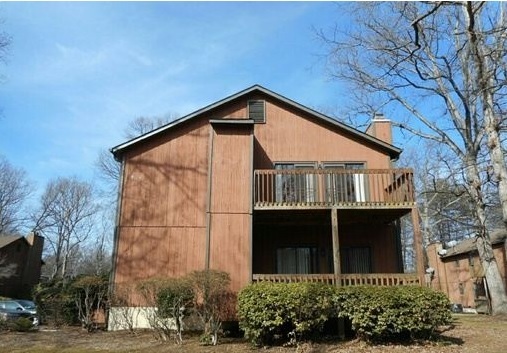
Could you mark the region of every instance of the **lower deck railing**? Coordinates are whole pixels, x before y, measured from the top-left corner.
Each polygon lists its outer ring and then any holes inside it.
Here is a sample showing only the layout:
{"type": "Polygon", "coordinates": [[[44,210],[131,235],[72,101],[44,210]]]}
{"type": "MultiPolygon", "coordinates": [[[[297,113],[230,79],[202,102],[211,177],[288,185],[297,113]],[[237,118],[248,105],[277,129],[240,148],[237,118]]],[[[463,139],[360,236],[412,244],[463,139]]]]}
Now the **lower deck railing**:
{"type": "Polygon", "coordinates": [[[396,274],[376,273],[374,274],[343,274],[339,275],[329,274],[253,274],[253,282],[269,282],[282,283],[305,282],[316,282],[342,286],[357,286],[362,285],[385,286],[416,285],[422,285],[419,275],[413,274],[396,274]]]}

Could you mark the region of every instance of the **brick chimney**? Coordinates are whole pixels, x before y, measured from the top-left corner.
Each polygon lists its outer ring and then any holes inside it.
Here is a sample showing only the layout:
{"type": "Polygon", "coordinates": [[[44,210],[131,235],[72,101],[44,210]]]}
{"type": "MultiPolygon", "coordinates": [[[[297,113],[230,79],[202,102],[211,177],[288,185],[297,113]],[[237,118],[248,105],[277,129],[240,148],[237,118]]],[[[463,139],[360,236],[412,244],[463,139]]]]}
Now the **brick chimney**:
{"type": "Polygon", "coordinates": [[[375,113],[375,114],[370,124],[366,130],[366,133],[372,136],[389,144],[392,144],[392,134],[391,121],[384,117],[383,113],[375,113]]]}

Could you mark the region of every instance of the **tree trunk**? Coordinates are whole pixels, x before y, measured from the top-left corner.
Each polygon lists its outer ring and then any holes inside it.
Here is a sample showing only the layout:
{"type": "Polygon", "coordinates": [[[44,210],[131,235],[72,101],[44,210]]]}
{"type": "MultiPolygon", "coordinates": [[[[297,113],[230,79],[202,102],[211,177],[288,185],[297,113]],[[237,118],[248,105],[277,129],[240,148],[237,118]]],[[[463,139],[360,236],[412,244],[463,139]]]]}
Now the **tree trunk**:
{"type": "Polygon", "coordinates": [[[501,140],[499,135],[500,125],[500,120],[496,118],[493,108],[493,98],[489,93],[484,93],[484,125],[487,136],[487,145],[491,160],[492,167],[496,181],[498,182],[498,191],[500,203],[502,211],[502,220],[505,228],[507,231],[507,168],[504,154],[501,147],[501,140]]]}
{"type": "Polygon", "coordinates": [[[477,248],[486,279],[491,299],[492,315],[507,314],[507,297],[503,280],[500,273],[498,265],[494,257],[492,246],[486,226],[486,221],[485,204],[483,198],[478,168],[474,156],[467,156],[466,161],[467,166],[466,171],[470,192],[473,200],[476,214],[478,231],[477,236],[477,248]]]}
{"type": "Polygon", "coordinates": [[[478,236],[476,244],[479,255],[486,279],[491,301],[492,315],[507,314],[507,297],[505,293],[505,288],[502,277],[501,277],[496,260],[493,254],[492,247],[489,236],[478,236]]]}

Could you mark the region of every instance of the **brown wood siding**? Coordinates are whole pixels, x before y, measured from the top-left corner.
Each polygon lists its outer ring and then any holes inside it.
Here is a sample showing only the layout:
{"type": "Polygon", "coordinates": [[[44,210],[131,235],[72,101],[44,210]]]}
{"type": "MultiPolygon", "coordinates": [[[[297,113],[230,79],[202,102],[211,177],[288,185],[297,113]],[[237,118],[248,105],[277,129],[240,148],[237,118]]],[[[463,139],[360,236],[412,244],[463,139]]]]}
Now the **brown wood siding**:
{"type": "Polygon", "coordinates": [[[251,126],[214,126],[212,165],[212,183],[211,187],[212,197],[211,209],[213,213],[246,213],[250,212],[252,196],[250,192],[252,183],[251,162],[251,126]]]}
{"type": "Polygon", "coordinates": [[[363,141],[338,129],[316,121],[284,105],[276,105],[272,102],[266,101],[266,124],[255,124],[255,137],[258,143],[255,153],[255,169],[260,169],[272,166],[273,162],[290,161],[335,162],[349,161],[365,162],[368,169],[382,169],[391,167],[388,155],[363,141]]]}
{"type": "Polygon", "coordinates": [[[231,277],[231,289],[236,292],[249,283],[251,276],[250,245],[250,238],[251,216],[248,214],[213,214],[211,223],[210,264],[210,269],[218,269],[227,272],[231,277]]]}
{"type": "Polygon", "coordinates": [[[160,137],[141,150],[133,151],[126,156],[125,175],[122,203],[121,226],[204,226],[207,182],[207,161],[208,129],[204,120],[194,122],[172,134],[168,134],[160,137]]]}
{"type": "Polygon", "coordinates": [[[218,110],[216,112],[212,112],[210,116],[211,118],[226,119],[249,119],[248,114],[247,102],[244,100],[237,100],[224,107],[222,107],[218,110]]]}
{"type": "Polygon", "coordinates": [[[396,251],[396,238],[394,230],[394,225],[387,225],[369,222],[371,224],[365,224],[349,225],[340,227],[340,246],[342,249],[348,247],[369,247],[371,252],[372,268],[372,273],[396,273],[403,272],[403,269],[398,268],[398,257],[396,251]]]}
{"type": "Polygon", "coordinates": [[[204,269],[206,234],[206,203],[209,127],[207,120],[201,119],[187,123],[179,129],[162,135],[128,152],[125,156],[125,169],[116,264],[115,283],[119,284],[153,277],[180,276],[195,270],[204,269]]]}
{"type": "MultiPolygon", "coordinates": [[[[438,255],[438,251],[442,248],[440,244],[432,243],[427,248],[427,252],[429,263],[427,265],[435,270],[431,283],[431,287],[446,293],[452,303],[462,304],[465,307],[474,307],[477,305],[475,295],[475,288],[474,283],[481,282],[484,275],[484,271],[478,255],[477,251],[472,251],[472,262],[470,262],[470,253],[465,253],[453,256],[443,258],[438,255]],[[460,285],[463,289],[460,293],[460,285]]],[[[493,253],[499,268],[500,274],[504,281],[504,284],[507,285],[506,269],[507,265],[506,254],[506,250],[503,243],[493,245],[493,253]]]]}
{"type": "Polygon", "coordinates": [[[172,278],[179,277],[196,270],[204,270],[205,237],[206,233],[204,228],[152,227],[128,227],[121,230],[121,234],[116,261],[115,285],[118,295],[128,298],[131,305],[149,306],[153,303],[146,303],[139,291],[138,285],[149,278],[172,278]]]}
{"type": "Polygon", "coordinates": [[[252,172],[252,143],[251,126],[221,126],[213,126],[212,179],[211,183],[210,232],[210,268],[223,270],[231,274],[231,286],[236,292],[249,283],[251,275],[250,254],[251,213],[252,201],[251,194],[252,172]]]}
{"type": "Polygon", "coordinates": [[[121,230],[121,240],[118,247],[117,268],[115,280],[119,283],[139,280],[154,277],[178,277],[195,270],[204,269],[205,228],[152,227],[128,227],[121,230]]]}

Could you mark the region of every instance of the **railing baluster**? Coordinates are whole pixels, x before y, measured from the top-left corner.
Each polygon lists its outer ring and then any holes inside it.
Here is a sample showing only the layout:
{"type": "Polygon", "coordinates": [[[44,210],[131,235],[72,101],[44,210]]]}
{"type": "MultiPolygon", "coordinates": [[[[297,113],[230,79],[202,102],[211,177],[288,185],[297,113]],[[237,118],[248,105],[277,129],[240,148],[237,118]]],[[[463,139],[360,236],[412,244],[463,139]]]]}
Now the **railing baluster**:
{"type": "Polygon", "coordinates": [[[421,285],[419,277],[415,274],[382,274],[343,274],[339,275],[329,274],[297,274],[293,275],[289,274],[253,274],[252,278],[253,282],[268,282],[281,283],[304,282],[318,282],[344,286],[356,286],[363,285],[386,286],[415,285],[421,285]]]}

